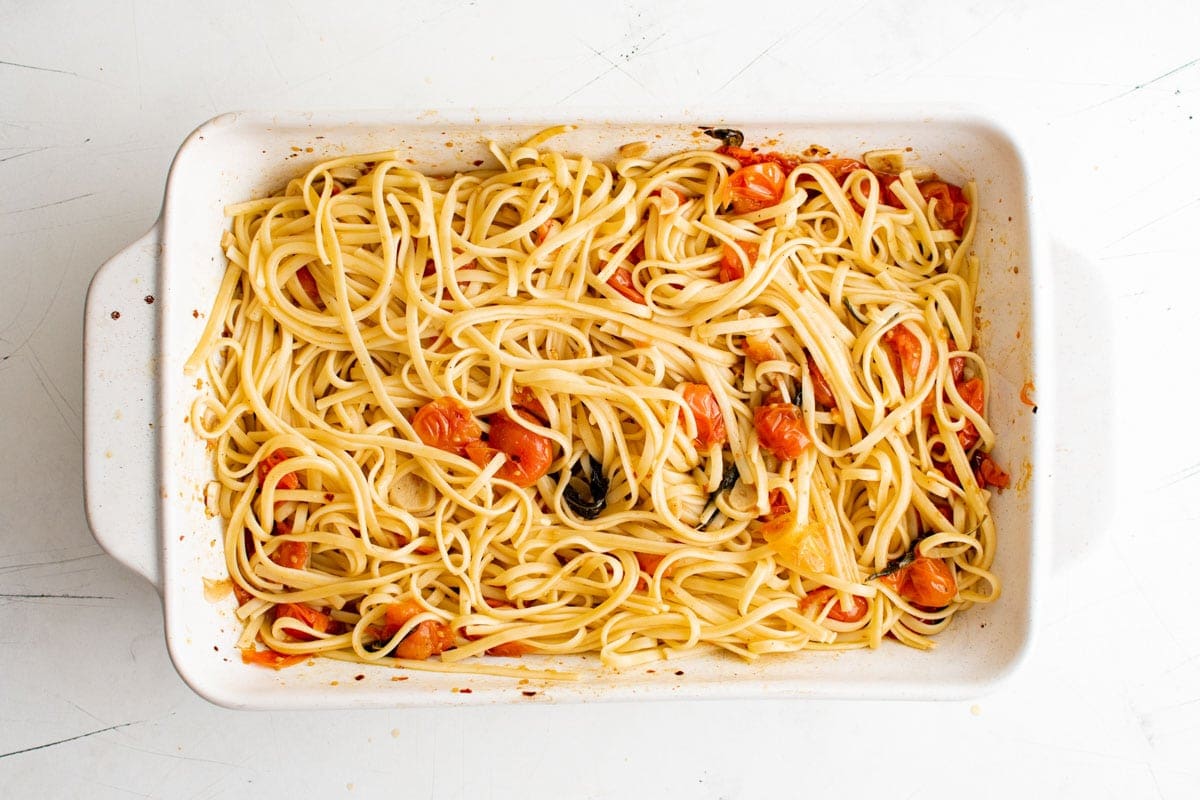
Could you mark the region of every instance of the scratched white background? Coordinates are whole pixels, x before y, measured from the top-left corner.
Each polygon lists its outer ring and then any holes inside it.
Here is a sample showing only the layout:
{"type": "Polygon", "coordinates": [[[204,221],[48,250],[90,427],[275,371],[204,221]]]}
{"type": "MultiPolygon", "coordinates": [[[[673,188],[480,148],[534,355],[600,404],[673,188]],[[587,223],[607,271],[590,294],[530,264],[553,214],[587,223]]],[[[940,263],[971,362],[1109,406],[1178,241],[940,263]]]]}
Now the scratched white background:
{"type": "Polygon", "coordinates": [[[704,3],[693,0],[652,3],[239,2],[0,2],[0,556],[0,797],[590,797],[753,798],[766,796],[1200,798],[1200,633],[1194,587],[1200,571],[1200,430],[1191,423],[1200,388],[1200,247],[1200,5],[1193,2],[704,3]],[[160,604],[152,588],[99,551],[84,522],[81,485],[82,315],[86,285],[100,263],[144,232],[156,218],[171,155],[190,129],[216,113],[243,108],[647,107],[734,104],[793,114],[825,101],[970,102],[1015,127],[1031,147],[1059,298],[1056,520],[1040,644],[1020,676],[992,696],[956,703],[771,702],[634,704],[331,713],[234,713],[199,700],[174,674],[164,647],[160,604]]]}

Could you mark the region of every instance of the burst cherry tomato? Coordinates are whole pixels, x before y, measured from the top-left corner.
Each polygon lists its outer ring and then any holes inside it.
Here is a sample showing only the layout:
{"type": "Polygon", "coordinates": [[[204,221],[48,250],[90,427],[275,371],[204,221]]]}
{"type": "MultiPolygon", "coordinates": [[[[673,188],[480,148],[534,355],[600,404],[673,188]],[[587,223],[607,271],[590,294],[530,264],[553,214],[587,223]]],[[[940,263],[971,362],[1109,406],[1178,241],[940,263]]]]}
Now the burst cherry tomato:
{"type": "Polygon", "coordinates": [[[732,174],[729,179],[729,195],[735,214],[742,214],[763,209],[778,204],[782,197],[786,176],[779,164],[769,161],[741,168],[732,174]]]}
{"type": "Polygon", "coordinates": [[[1000,489],[1007,488],[1010,483],[1010,476],[996,464],[989,454],[977,451],[972,457],[971,463],[977,484],[982,488],[986,488],[990,485],[1000,489]]]}
{"type": "Polygon", "coordinates": [[[421,408],[413,418],[412,425],[418,436],[425,444],[450,452],[463,455],[467,445],[480,439],[481,429],[468,409],[453,398],[445,397],[430,402],[421,408]]]}
{"type": "Polygon", "coordinates": [[[759,521],[769,521],[790,513],[791,509],[786,494],[779,488],[771,489],[768,495],[768,500],[769,510],[767,514],[759,517],[759,521]]]}
{"type": "Polygon", "coordinates": [[[625,298],[637,304],[646,305],[644,295],[637,287],[631,271],[624,267],[618,267],[606,283],[625,298]]]}
{"type": "MultiPolygon", "coordinates": [[[[418,624],[396,647],[393,653],[395,657],[416,660],[424,660],[454,646],[454,636],[449,626],[437,621],[427,620],[418,624]]],[[[423,606],[410,598],[402,602],[389,605],[385,612],[385,624],[382,630],[382,637],[389,639],[415,616],[425,611],[423,606]]]]}
{"type": "Polygon", "coordinates": [[[783,403],[771,403],[756,408],[754,414],[754,423],[760,445],[781,460],[796,459],[812,441],[805,428],[802,414],[794,405],[783,403]]]}
{"type": "MultiPolygon", "coordinates": [[[[727,244],[722,244],[722,259],[720,263],[718,278],[719,282],[726,283],[743,278],[746,274],[739,252],[727,244]]],[[[739,242],[738,246],[744,253],[749,264],[753,265],[758,256],[758,244],[751,242],[739,242]]]]}
{"type": "Polygon", "coordinates": [[[304,266],[299,269],[296,274],[297,279],[308,297],[320,308],[324,308],[324,303],[319,291],[319,289],[314,277],[308,267],[304,266]]]}
{"type": "Polygon", "coordinates": [[[836,400],[828,383],[812,358],[810,356],[807,362],[809,372],[813,387],[814,398],[818,405],[827,408],[836,408],[836,400]]]}
{"type": "Polygon", "coordinates": [[[518,388],[514,391],[512,402],[514,407],[528,412],[544,422],[549,418],[543,405],[531,388],[527,386],[523,386],[518,388]]]}
{"type": "MultiPolygon", "coordinates": [[[[278,605],[275,610],[276,619],[291,618],[298,620],[315,630],[322,633],[330,631],[334,627],[334,622],[330,616],[305,604],[286,603],[278,605]]],[[[316,638],[311,634],[296,629],[288,628],[289,635],[296,640],[305,641],[311,641],[316,638]]]]}
{"type": "MultiPolygon", "coordinates": [[[[957,389],[960,396],[973,410],[982,415],[984,408],[984,388],[982,380],[978,378],[973,378],[957,385],[957,389]]],[[[958,438],[964,449],[969,449],[979,440],[980,435],[975,425],[968,420],[958,434],[958,438]]]]}
{"type": "MultiPolygon", "coordinates": [[[[828,613],[827,618],[839,622],[857,622],[865,616],[869,607],[865,598],[855,595],[851,595],[853,607],[851,612],[843,611],[841,601],[836,599],[828,613]]],[[[800,603],[801,613],[807,613],[814,608],[819,611],[836,595],[835,590],[829,587],[823,587],[809,593],[800,603]]]]}
{"type": "MultiPolygon", "coordinates": [[[[468,457],[481,468],[487,465],[497,452],[503,453],[507,458],[496,475],[502,479],[510,481],[520,487],[525,488],[533,485],[546,474],[553,460],[553,442],[548,438],[531,431],[503,414],[494,414],[490,419],[491,426],[487,442],[477,441],[467,445],[466,450],[468,457]]],[[[518,411],[524,420],[536,425],[538,421],[531,415],[522,411],[518,411]]]]}
{"type": "Polygon", "coordinates": [[[935,201],[934,214],[939,223],[960,237],[963,233],[966,220],[969,214],[970,206],[960,187],[941,181],[927,181],[917,185],[921,193],[927,201],[935,201]]]}
{"type": "Polygon", "coordinates": [[[413,660],[425,660],[434,655],[439,654],[454,646],[455,642],[451,629],[443,623],[427,620],[420,623],[395,647],[394,657],[413,660]]]}
{"type": "MultiPolygon", "coordinates": [[[[284,450],[275,450],[262,459],[257,466],[257,475],[261,486],[265,482],[267,475],[276,466],[290,457],[284,450]]],[[[277,488],[285,490],[293,490],[301,487],[296,473],[290,472],[279,477],[277,488]]]]}
{"type": "Polygon", "coordinates": [[[952,602],[957,592],[957,587],[952,571],[944,560],[920,556],[895,574],[900,576],[896,585],[898,593],[909,602],[928,609],[941,608],[952,602]]]}
{"type": "MultiPolygon", "coordinates": [[[[888,330],[882,337],[883,341],[888,345],[902,366],[903,372],[911,378],[916,378],[919,367],[921,356],[921,348],[920,341],[914,333],[904,324],[899,324],[888,330]]],[[[897,372],[897,378],[901,374],[897,372]]]]}
{"type": "Polygon", "coordinates": [[[293,569],[304,569],[308,562],[310,549],[308,542],[296,541],[283,541],[271,554],[271,560],[282,567],[293,569]]]}
{"type": "MultiPolygon", "coordinates": [[[[681,387],[681,392],[685,401],[692,410],[696,423],[697,435],[693,442],[698,449],[706,451],[716,445],[723,444],[727,439],[727,432],[723,416],[714,394],[710,387],[705,384],[684,383],[681,387]]],[[[683,419],[682,408],[679,416],[683,419]]]]}
{"type": "Polygon", "coordinates": [[[721,145],[716,152],[735,158],[742,167],[768,162],[772,162],[780,166],[785,174],[790,174],[801,162],[798,157],[774,152],[761,152],[738,146],[728,145],[721,145]]]}
{"type": "Polygon", "coordinates": [[[817,163],[829,171],[834,178],[838,183],[842,183],[846,177],[855,171],[861,169],[866,169],[866,165],[863,163],[854,159],[844,158],[835,158],[818,161],[817,163]]]}

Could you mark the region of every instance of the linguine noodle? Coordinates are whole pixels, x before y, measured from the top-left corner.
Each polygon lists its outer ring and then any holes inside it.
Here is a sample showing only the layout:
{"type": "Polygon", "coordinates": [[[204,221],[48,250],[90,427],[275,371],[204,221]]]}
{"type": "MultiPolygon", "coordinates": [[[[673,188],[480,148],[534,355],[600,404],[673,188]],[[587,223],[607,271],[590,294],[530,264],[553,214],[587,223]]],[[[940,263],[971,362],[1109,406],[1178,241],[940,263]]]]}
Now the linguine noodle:
{"type": "Polygon", "coordinates": [[[229,263],[206,331],[187,367],[210,380],[190,419],[213,449],[216,473],[211,509],[226,520],[225,557],[237,593],[246,659],[279,666],[313,655],[417,668],[523,675],[512,656],[598,653],[605,666],[624,667],[716,646],[750,660],[768,652],[875,647],[887,636],[922,649],[965,608],[999,595],[988,487],[1008,484],[988,455],[995,441],[983,411],[989,371],[972,349],[978,264],[970,250],[976,222],[976,187],[948,187],[897,165],[891,173],[842,159],[809,162],[729,146],[605,164],[546,148],[556,128],[506,152],[491,145],[498,166],[444,176],[423,176],[392,151],[338,158],[317,165],[277,195],[233,205],[223,245],[229,263]]]}

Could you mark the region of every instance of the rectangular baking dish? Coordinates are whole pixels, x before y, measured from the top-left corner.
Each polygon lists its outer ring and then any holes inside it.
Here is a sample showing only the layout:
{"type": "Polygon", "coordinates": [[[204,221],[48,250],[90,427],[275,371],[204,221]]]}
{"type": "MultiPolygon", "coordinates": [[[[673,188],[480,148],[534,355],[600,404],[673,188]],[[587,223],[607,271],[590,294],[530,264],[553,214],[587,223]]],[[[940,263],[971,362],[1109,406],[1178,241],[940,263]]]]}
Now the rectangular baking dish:
{"type": "Polygon", "coordinates": [[[1033,228],[1032,196],[1023,157],[1013,139],[994,123],[960,111],[922,113],[843,109],[777,118],[761,114],[593,115],[567,120],[549,114],[401,113],[231,113],[206,122],[182,144],[170,171],[162,214],[150,232],[102,266],[89,289],[85,326],[85,483],[89,523],[103,548],[154,583],[163,596],[166,639],[174,665],[188,685],[210,701],[236,708],[353,708],[466,703],[744,697],[952,699],[980,694],[1011,673],[1029,651],[1050,506],[1049,380],[1051,285],[1033,228]],[[815,143],[848,157],[879,147],[912,147],[913,156],[952,182],[974,177],[980,192],[980,223],[975,246],[982,261],[978,347],[993,369],[989,417],[998,434],[997,458],[1013,475],[1014,485],[992,500],[1000,541],[995,570],[1005,586],[1001,600],[959,616],[931,653],[923,653],[889,642],[881,650],[765,657],[751,665],[724,654],[692,657],[617,673],[586,657],[536,659],[540,665],[583,673],[578,682],[523,682],[510,678],[408,672],[323,660],[277,672],[242,664],[235,643],[239,630],[232,597],[206,600],[204,579],[227,577],[221,550],[223,521],[205,514],[204,489],[212,477],[211,455],[186,422],[193,400],[206,387],[194,377],[185,377],[182,366],[200,335],[226,264],[219,246],[227,204],[269,193],[319,160],[343,154],[398,148],[421,170],[440,174],[491,160],[486,148],[489,139],[508,147],[552,124],[575,121],[580,128],[554,140],[553,147],[611,161],[622,144],[647,142],[652,156],[714,143],[699,132],[701,124],[742,129],[748,143],[796,153],[815,143]],[[1038,385],[1038,414],[1018,399],[1027,380],[1038,385]]]}

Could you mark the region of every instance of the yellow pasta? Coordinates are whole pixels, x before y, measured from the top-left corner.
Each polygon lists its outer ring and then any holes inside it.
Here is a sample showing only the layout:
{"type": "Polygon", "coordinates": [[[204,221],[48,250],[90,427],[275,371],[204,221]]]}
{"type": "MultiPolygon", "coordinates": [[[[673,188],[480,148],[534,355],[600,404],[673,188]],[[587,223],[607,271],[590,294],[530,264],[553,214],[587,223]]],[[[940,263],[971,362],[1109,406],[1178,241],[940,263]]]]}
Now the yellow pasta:
{"type": "Polygon", "coordinates": [[[921,649],[967,607],[999,596],[989,487],[1008,483],[989,455],[995,438],[983,410],[989,373],[971,347],[978,264],[971,252],[977,191],[923,179],[893,162],[885,173],[856,162],[773,158],[729,146],[605,164],[550,149],[554,128],[508,151],[491,146],[498,166],[441,177],[421,175],[392,152],[343,157],[319,164],[275,196],[233,205],[223,245],[229,264],[207,329],[187,367],[210,382],[191,414],[196,433],[211,442],[217,479],[210,503],[227,523],[224,544],[247,660],[279,666],[310,654],[385,665],[509,674],[546,656],[591,653],[617,669],[718,647],[746,659],[798,650],[877,647],[886,635],[921,649]]]}

